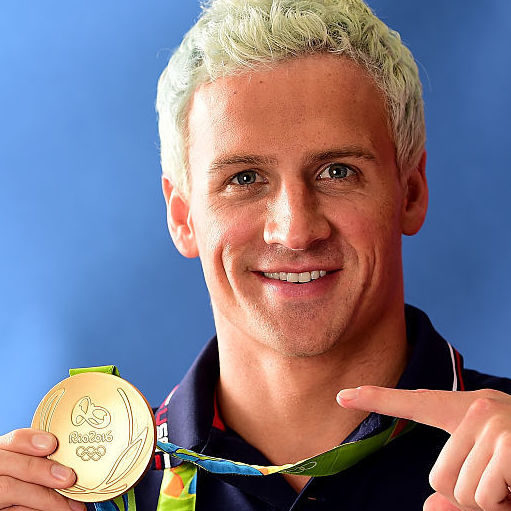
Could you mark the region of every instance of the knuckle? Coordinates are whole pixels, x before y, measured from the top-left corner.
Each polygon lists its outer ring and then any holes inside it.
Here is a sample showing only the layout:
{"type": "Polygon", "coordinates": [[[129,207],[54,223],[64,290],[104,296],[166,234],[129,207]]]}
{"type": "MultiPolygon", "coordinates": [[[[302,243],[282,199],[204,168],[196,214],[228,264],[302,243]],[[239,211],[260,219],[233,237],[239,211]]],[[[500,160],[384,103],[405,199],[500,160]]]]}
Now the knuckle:
{"type": "Polygon", "coordinates": [[[10,446],[14,444],[19,441],[20,435],[21,435],[20,430],[13,430],[1,436],[0,437],[0,446],[10,446]]]}
{"type": "Polygon", "coordinates": [[[473,393],[479,396],[477,397],[499,400],[508,395],[500,391],[493,389],[481,389],[476,391],[473,393]]]}
{"type": "Polygon", "coordinates": [[[478,507],[482,509],[491,509],[491,506],[495,504],[494,503],[491,498],[488,491],[482,490],[478,487],[475,492],[474,499],[478,507]]]}
{"type": "Polygon", "coordinates": [[[444,496],[451,497],[453,496],[455,485],[443,472],[434,472],[430,473],[429,480],[431,487],[438,493],[444,496]]]}
{"type": "Polygon", "coordinates": [[[492,445],[498,445],[506,448],[511,448],[511,429],[510,431],[511,424],[509,416],[497,410],[483,417],[484,422],[481,428],[481,441],[488,442],[492,445]]]}
{"type": "Polygon", "coordinates": [[[463,507],[472,508],[474,504],[474,502],[468,493],[463,488],[456,484],[453,491],[453,495],[456,502],[463,507]]]}
{"type": "Polygon", "coordinates": [[[8,450],[14,452],[21,452],[24,448],[26,444],[30,441],[30,435],[34,430],[30,428],[19,428],[11,431],[0,436],[0,450],[8,450]]]}
{"type": "Polygon", "coordinates": [[[41,471],[41,460],[38,458],[32,456],[28,456],[24,459],[25,465],[24,470],[29,474],[38,473],[42,472],[41,471]]]}
{"type": "Polygon", "coordinates": [[[432,470],[430,471],[429,476],[429,483],[432,488],[437,492],[445,495],[448,494],[452,494],[453,486],[448,484],[447,479],[441,470],[434,466],[432,470]]]}
{"type": "Polygon", "coordinates": [[[494,438],[498,435],[499,439],[504,434],[505,430],[505,419],[499,415],[492,415],[485,420],[484,427],[484,431],[483,429],[484,434],[494,438]]]}
{"type": "Polygon", "coordinates": [[[505,430],[500,432],[497,441],[497,447],[496,454],[499,455],[505,454],[506,456],[511,450],[511,431],[505,430]]]}
{"type": "Polygon", "coordinates": [[[498,405],[498,401],[493,398],[489,397],[478,397],[471,403],[468,409],[467,414],[468,417],[480,418],[490,414],[495,411],[498,405]]]}
{"type": "Polygon", "coordinates": [[[14,483],[14,481],[11,477],[2,475],[0,475],[0,495],[4,496],[2,497],[4,501],[12,491],[14,483]]]}
{"type": "Polygon", "coordinates": [[[64,498],[54,490],[49,488],[45,488],[45,492],[46,496],[45,498],[47,505],[49,509],[63,509],[69,506],[62,507],[66,503],[64,498]]]}
{"type": "Polygon", "coordinates": [[[434,466],[433,468],[429,474],[428,479],[430,486],[436,491],[438,491],[437,487],[438,485],[439,480],[438,479],[437,471],[434,466]]]}

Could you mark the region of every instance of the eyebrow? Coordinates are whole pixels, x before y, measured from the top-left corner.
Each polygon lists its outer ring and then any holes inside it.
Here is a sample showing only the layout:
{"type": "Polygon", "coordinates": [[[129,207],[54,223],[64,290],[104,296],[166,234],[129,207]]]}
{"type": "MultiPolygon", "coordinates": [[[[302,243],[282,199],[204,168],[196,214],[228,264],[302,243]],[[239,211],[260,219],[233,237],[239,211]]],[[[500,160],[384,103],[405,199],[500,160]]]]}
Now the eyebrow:
{"type": "Polygon", "coordinates": [[[211,173],[220,170],[224,167],[234,165],[247,165],[251,166],[270,165],[277,165],[277,158],[252,154],[241,155],[233,154],[222,157],[220,157],[214,160],[209,167],[209,172],[211,173]]]}
{"type": "MultiPolygon", "coordinates": [[[[313,152],[306,154],[303,163],[309,165],[319,162],[349,157],[372,161],[376,161],[374,154],[359,146],[346,146],[346,147],[319,152],[313,152]]],[[[210,173],[214,173],[225,167],[233,165],[264,166],[278,164],[278,159],[273,156],[266,156],[254,154],[232,154],[216,158],[210,165],[208,169],[210,173]]]]}
{"type": "Polygon", "coordinates": [[[370,161],[376,161],[375,155],[360,146],[347,146],[342,148],[329,150],[317,153],[308,153],[303,162],[308,165],[322,161],[335,160],[335,159],[351,157],[352,158],[362,159],[370,161]]]}

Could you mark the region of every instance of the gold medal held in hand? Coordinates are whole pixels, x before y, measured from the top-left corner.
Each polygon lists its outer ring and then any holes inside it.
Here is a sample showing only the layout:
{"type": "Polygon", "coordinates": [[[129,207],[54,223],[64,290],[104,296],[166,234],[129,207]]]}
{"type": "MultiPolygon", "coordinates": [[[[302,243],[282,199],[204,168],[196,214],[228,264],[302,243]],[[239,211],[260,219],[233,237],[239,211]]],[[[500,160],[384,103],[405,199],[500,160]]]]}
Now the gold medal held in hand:
{"type": "Polygon", "coordinates": [[[48,458],[74,469],[78,480],[72,487],[56,490],[67,497],[84,502],[98,502],[112,499],[126,492],[140,480],[149,466],[156,446],[155,421],[151,408],[141,393],[132,385],[118,376],[101,372],[81,372],[62,381],[49,391],[38,406],[32,421],[32,427],[53,433],[58,438],[58,448],[48,458]]]}

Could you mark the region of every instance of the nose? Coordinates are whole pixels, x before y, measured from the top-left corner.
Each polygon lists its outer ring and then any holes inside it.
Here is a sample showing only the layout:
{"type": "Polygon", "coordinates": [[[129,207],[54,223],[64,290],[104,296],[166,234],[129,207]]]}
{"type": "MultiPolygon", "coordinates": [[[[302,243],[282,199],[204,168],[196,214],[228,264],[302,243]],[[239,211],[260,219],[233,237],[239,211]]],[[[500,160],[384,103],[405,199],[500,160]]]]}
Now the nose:
{"type": "Polygon", "coordinates": [[[318,199],[305,183],[297,183],[289,186],[282,186],[274,200],[270,202],[264,232],[264,239],[267,244],[279,244],[293,250],[305,250],[314,242],[327,239],[331,233],[331,226],[320,206],[318,199]]]}

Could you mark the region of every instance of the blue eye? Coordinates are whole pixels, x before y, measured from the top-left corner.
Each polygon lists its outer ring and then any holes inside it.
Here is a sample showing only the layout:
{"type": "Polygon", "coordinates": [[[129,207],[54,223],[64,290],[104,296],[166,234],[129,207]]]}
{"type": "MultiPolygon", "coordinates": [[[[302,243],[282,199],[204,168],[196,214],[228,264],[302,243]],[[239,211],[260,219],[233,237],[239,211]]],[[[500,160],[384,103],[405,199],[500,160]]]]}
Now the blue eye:
{"type": "Polygon", "coordinates": [[[351,168],[346,165],[338,163],[334,163],[328,165],[320,174],[318,177],[321,179],[329,178],[334,179],[344,179],[356,173],[351,168]]]}
{"type": "Polygon", "coordinates": [[[256,182],[258,176],[256,172],[251,170],[247,170],[249,171],[244,171],[237,174],[232,178],[231,182],[235,182],[236,184],[243,185],[248,185],[252,184],[256,182]]]}

